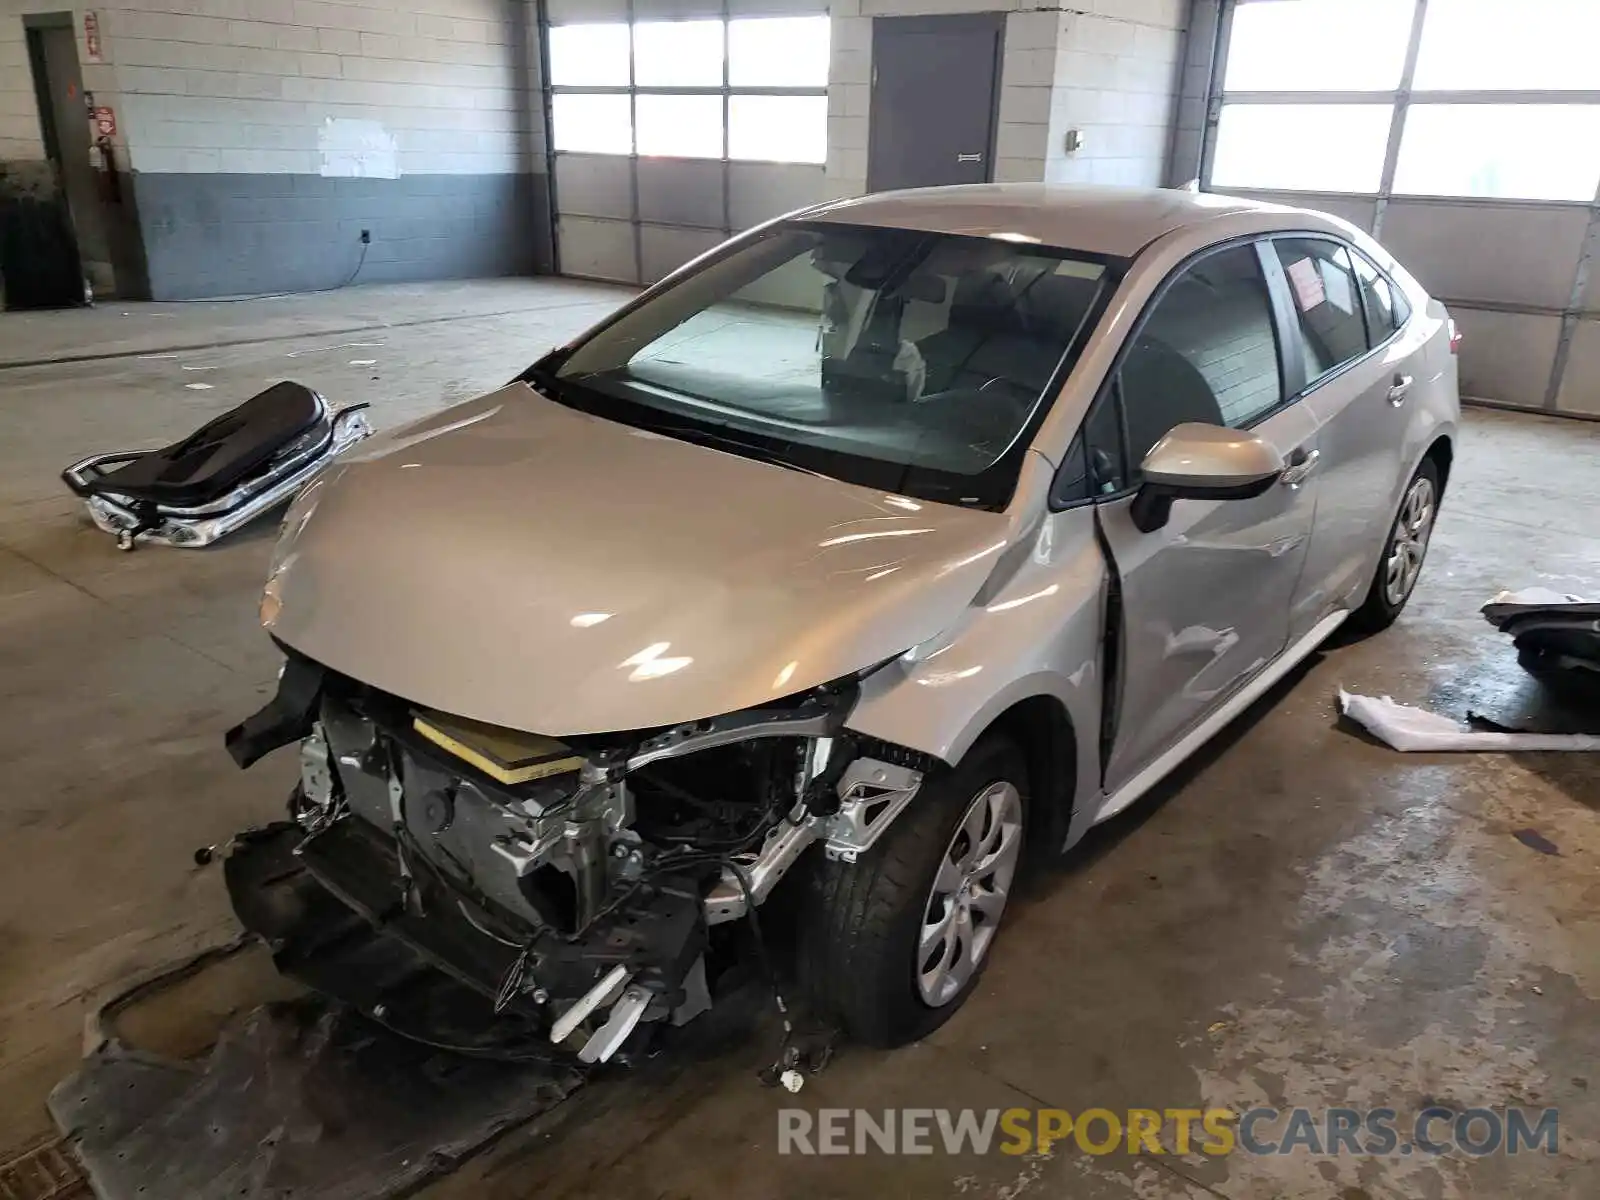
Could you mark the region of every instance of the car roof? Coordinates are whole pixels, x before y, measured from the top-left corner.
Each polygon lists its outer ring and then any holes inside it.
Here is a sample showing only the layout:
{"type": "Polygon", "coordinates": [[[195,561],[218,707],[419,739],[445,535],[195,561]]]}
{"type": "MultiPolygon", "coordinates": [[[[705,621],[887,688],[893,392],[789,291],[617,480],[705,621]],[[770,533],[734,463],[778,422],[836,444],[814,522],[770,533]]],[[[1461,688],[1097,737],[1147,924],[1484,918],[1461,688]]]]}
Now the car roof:
{"type": "Polygon", "coordinates": [[[1218,194],[1151,188],[1015,183],[948,186],[885,192],[833,202],[798,214],[806,219],[978,236],[1003,237],[1118,257],[1132,257],[1150,243],[1172,231],[1229,216],[1275,214],[1280,220],[1263,219],[1262,230],[1279,226],[1285,207],[1218,194]]]}

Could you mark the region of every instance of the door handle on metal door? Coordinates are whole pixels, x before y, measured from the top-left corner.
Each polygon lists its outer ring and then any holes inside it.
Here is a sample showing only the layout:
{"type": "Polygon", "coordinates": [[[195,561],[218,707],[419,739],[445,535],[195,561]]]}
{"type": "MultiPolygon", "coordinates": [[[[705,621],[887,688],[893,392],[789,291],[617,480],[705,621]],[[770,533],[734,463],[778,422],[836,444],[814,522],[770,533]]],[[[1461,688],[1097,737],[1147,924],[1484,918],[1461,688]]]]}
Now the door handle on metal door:
{"type": "Polygon", "coordinates": [[[1403,404],[1414,381],[1411,375],[1397,374],[1387,394],[1388,401],[1393,406],[1397,407],[1403,404]]]}
{"type": "Polygon", "coordinates": [[[1292,453],[1286,461],[1286,467],[1279,477],[1279,483],[1292,489],[1298,489],[1315,469],[1320,459],[1320,450],[1307,451],[1300,449],[1292,453]]]}
{"type": "Polygon", "coordinates": [[[955,160],[959,163],[980,163],[984,160],[982,153],[958,153],[955,160]]]}

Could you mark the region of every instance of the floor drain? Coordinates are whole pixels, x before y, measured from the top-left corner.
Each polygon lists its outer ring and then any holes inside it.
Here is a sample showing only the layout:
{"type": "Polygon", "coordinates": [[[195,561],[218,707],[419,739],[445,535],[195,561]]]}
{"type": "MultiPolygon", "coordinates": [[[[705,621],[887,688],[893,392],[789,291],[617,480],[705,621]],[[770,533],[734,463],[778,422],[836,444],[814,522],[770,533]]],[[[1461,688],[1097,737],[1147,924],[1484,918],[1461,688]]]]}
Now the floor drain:
{"type": "Polygon", "coordinates": [[[83,1176],[62,1139],[34,1147],[0,1164],[0,1200],[73,1200],[90,1195],[83,1176]]]}

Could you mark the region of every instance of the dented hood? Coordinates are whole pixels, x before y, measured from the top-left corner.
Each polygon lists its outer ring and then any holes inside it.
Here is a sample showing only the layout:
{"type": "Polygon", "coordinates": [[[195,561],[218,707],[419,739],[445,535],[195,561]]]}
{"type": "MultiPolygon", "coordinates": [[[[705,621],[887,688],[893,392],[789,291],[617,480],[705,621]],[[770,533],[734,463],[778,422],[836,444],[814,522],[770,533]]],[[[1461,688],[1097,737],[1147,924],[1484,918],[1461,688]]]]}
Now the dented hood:
{"type": "Polygon", "coordinates": [[[571,410],[515,384],[363,444],[307,488],[288,513],[263,602],[263,623],[284,643],[335,670],[414,702],[498,725],[559,736],[670,725],[750,707],[850,674],[901,652],[948,627],[978,591],[1008,541],[1008,516],[906,499],[656,435],[571,410]]]}

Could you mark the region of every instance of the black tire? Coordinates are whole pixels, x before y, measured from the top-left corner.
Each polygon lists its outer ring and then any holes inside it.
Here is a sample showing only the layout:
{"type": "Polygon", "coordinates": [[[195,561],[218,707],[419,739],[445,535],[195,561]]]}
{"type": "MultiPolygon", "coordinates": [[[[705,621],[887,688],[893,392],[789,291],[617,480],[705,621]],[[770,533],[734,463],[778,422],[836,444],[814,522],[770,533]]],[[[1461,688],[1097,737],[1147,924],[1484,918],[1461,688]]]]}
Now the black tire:
{"type": "MultiPolygon", "coordinates": [[[[935,876],[970,805],[995,782],[1010,782],[1020,798],[1021,844],[1026,843],[1029,796],[1026,757],[1011,739],[991,732],[973,745],[958,767],[928,774],[919,793],[873,846],[854,863],[824,860],[817,862],[799,912],[798,940],[800,980],[820,1015],[838,1022],[852,1038],[870,1045],[892,1048],[925,1036],[944,1023],[967,1000],[993,953],[987,951],[963,986],[951,998],[935,1006],[924,1001],[917,985],[917,945],[935,876]]],[[[1016,894],[1014,874],[1008,891],[1016,894]]]]}
{"type": "MultiPolygon", "coordinates": [[[[1431,458],[1425,458],[1407,485],[1402,497],[1401,504],[1386,532],[1382,551],[1364,602],[1349,618],[1346,626],[1355,634],[1366,635],[1378,633],[1392,625],[1404,609],[1415,587],[1415,583],[1396,602],[1389,595],[1386,588],[1387,563],[1405,511],[1406,501],[1419,480],[1426,479],[1431,486],[1435,521],[1441,493],[1440,475],[1436,462],[1431,458]]],[[[1419,577],[1423,563],[1419,563],[1417,569],[1419,577]]],[[[1425,561],[1426,545],[1423,552],[1425,561]]]]}

